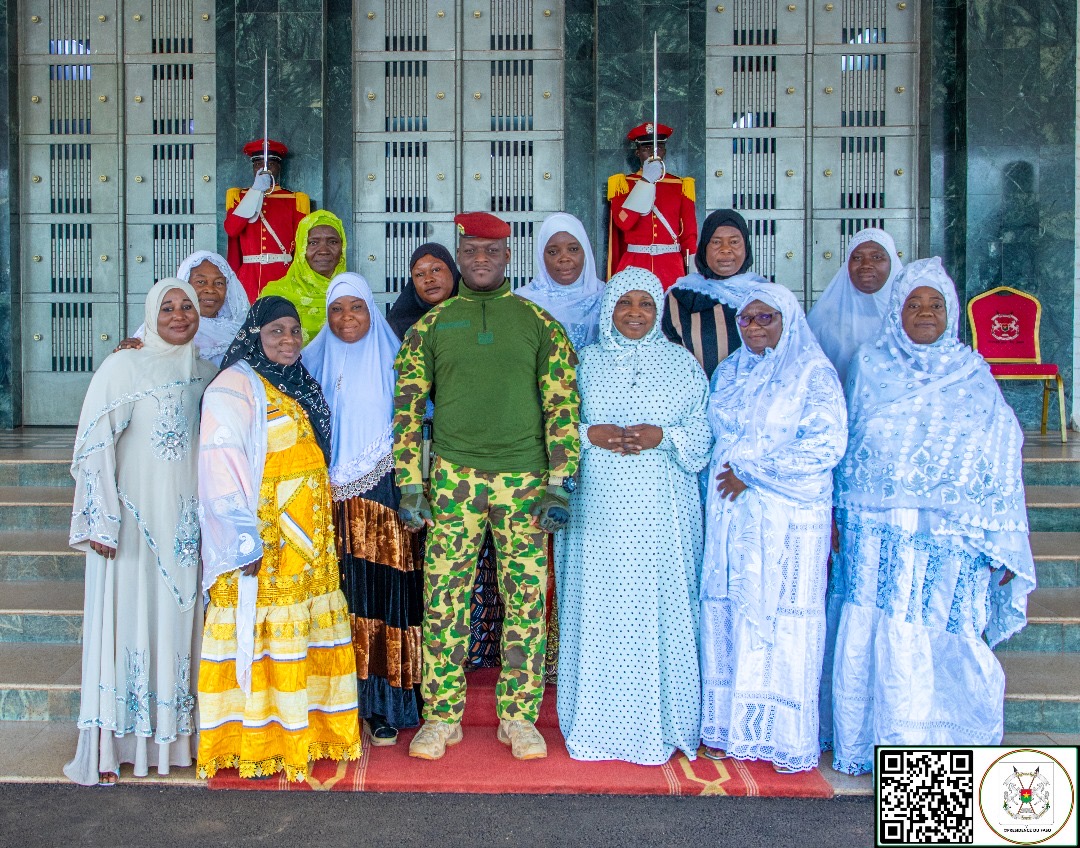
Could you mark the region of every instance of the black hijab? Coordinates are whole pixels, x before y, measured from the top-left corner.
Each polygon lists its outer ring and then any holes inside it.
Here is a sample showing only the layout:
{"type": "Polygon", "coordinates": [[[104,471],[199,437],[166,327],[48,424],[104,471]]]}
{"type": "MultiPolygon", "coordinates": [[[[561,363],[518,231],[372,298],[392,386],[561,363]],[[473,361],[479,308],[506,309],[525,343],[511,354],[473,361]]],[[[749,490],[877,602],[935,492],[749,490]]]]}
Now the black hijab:
{"type": "Polygon", "coordinates": [[[331,414],[319,384],[307,370],[300,359],[288,366],[275,363],[267,357],[260,339],[261,328],[266,324],[283,317],[291,317],[299,321],[299,316],[295,306],[284,297],[268,296],[257,299],[250,308],[246,318],[223,357],[221,365],[222,371],[241,360],[245,361],[253,370],[277,388],[297,401],[305,411],[313,428],[314,434],[327,462],[331,461],[331,414]]]}
{"type": "Polygon", "coordinates": [[[413,252],[409,264],[409,280],[389,312],[388,321],[395,334],[400,338],[404,338],[405,332],[433,307],[420,297],[411,278],[413,268],[418,260],[425,256],[431,256],[443,262],[452,273],[454,281],[450,296],[457,296],[461,274],[449,250],[441,244],[430,242],[422,245],[413,252]]]}
{"type": "Polygon", "coordinates": [[[742,235],[746,249],[746,257],[737,274],[745,273],[753,263],[753,256],[748,227],[744,218],[736,211],[729,209],[721,209],[709,214],[703,223],[695,259],[695,264],[699,272],[707,279],[722,279],[708,265],[706,259],[706,252],[707,246],[716,229],[722,226],[728,226],[736,228],[742,235]]]}

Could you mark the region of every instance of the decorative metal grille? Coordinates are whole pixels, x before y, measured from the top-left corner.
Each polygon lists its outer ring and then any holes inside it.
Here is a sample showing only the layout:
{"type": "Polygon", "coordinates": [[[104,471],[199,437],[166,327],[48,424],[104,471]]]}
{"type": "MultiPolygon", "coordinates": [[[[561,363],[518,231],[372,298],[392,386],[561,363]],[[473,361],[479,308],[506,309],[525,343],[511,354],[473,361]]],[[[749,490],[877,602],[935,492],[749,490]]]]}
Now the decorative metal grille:
{"type": "Polygon", "coordinates": [[[732,57],[732,127],[737,129],[752,128],[767,128],[776,126],[776,83],[777,57],[773,55],[739,55],[732,57]]]}
{"type": "Polygon", "coordinates": [[[533,247],[534,231],[538,226],[531,221],[512,221],[511,226],[511,235],[507,242],[512,256],[506,272],[513,289],[528,283],[533,278],[534,251],[533,247]]]}
{"type": "Polygon", "coordinates": [[[532,50],[534,42],[533,31],[533,5],[531,0],[492,0],[491,13],[490,50],[504,51],[532,50]]]}
{"type": "Polygon", "coordinates": [[[195,250],[195,223],[166,223],[153,225],[153,241],[154,259],[153,264],[155,279],[159,279],[175,276],[176,270],[180,263],[195,250]]]}
{"type": "Polygon", "coordinates": [[[533,129],[534,106],[533,101],[533,79],[534,69],[532,60],[499,60],[491,62],[491,123],[490,130],[495,132],[510,131],[527,131],[533,129]]]}
{"type": "Polygon", "coordinates": [[[88,294],[93,292],[94,246],[93,241],[92,224],[84,223],[52,223],[50,227],[50,292],[54,294],[88,294]]]}
{"type": "Polygon", "coordinates": [[[385,127],[387,132],[420,132],[428,130],[428,63],[424,61],[394,61],[385,63],[386,112],[385,127]]]}
{"type": "Polygon", "coordinates": [[[92,372],[94,368],[93,343],[94,334],[93,319],[93,304],[89,302],[64,302],[51,304],[52,325],[51,330],[52,364],[51,371],[56,372],[92,372]]]}
{"type": "Polygon", "coordinates": [[[153,134],[158,135],[187,135],[195,132],[193,79],[194,75],[194,65],[182,64],[152,64],[153,94],[153,134]]]}
{"type": "Polygon", "coordinates": [[[51,181],[50,212],[57,214],[88,214],[92,213],[91,192],[91,144],[53,144],[49,146],[51,181]]]}
{"type": "Polygon", "coordinates": [[[747,221],[754,257],[754,270],[770,281],[784,283],[789,281],[776,279],[777,266],[776,255],[776,221],[772,219],[748,219],[747,221]]]}
{"type": "Polygon", "coordinates": [[[772,45],[777,44],[777,0],[733,0],[733,44],[739,46],[772,45]]]}
{"type": "Polygon", "coordinates": [[[385,198],[387,212],[428,212],[428,192],[427,179],[428,157],[428,143],[423,141],[386,142],[385,171],[385,186],[395,186],[394,191],[386,191],[385,198]]]}
{"type": "Polygon", "coordinates": [[[842,0],[842,37],[844,42],[852,44],[879,43],[886,43],[886,0],[842,0]]]}
{"type": "Polygon", "coordinates": [[[839,138],[841,155],[841,186],[840,209],[878,209],[886,206],[885,178],[885,150],[886,138],[874,136],[848,136],[839,138]]]}
{"type": "Polygon", "coordinates": [[[428,47],[427,18],[427,0],[385,0],[386,24],[385,49],[389,52],[403,52],[426,51],[428,47]]]}
{"type": "Polygon", "coordinates": [[[733,139],[732,172],[732,209],[772,209],[776,207],[776,138],[763,136],[733,139]]]}
{"type": "Polygon", "coordinates": [[[194,212],[194,193],[195,187],[194,164],[194,144],[155,144],[153,148],[153,208],[155,214],[190,214],[194,212]]]}
{"type": "Polygon", "coordinates": [[[386,222],[385,229],[386,263],[385,292],[400,292],[409,280],[409,260],[413,251],[428,240],[428,228],[423,222],[386,222]]]}
{"type": "Polygon", "coordinates": [[[89,134],[91,130],[91,89],[92,65],[55,64],[50,66],[50,134],[58,135],[77,134],[89,134]]]}
{"type": "Polygon", "coordinates": [[[494,141],[490,143],[491,155],[491,166],[489,180],[491,188],[490,211],[497,213],[510,212],[532,212],[534,207],[533,178],[533,141],[494,141]]]}
{"type": "Polygon", "coordinates": [[[885,230],[885,218],[841,218],[839,222],[838,232],[839,236],[836,254],[842,259],[846,255],[849,242],[854,235],[864,229],[873,227],[885,230]]]}
{"type": "Polygon", "coordinates": [[[191,0],[153,0],[151,17],[152,25],[152,33],[151,52],[157,54],[193,53],[193,10],[191,0]]]}
{"type": "Polygon", "coordinates": [[[841,127],[869,127],[885,125],[886,68],[887,56],[882,54],[841,55],[841,127]]]}
{"type": "Polygon", "coordinates": [[[88,54],[90,50],[90,4],[84,0],[49,0],[49,53],[56,55],[69,55],[88,54]]]}

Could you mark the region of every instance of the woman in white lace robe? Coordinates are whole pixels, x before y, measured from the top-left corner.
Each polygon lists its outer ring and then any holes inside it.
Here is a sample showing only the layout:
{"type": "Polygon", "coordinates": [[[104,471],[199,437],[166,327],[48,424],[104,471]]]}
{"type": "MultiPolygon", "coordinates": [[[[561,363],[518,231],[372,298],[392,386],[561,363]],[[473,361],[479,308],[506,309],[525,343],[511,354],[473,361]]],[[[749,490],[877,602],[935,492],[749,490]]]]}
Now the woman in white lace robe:
{"type": "Polygon", "coordinates": [[[835,370],[818,345],[794,296],[782,286],[762,282],[751,288],[736,317],[744,345],[720,364],[713,377],[708,416],[715,438],[707,497],[706,542],[701,591],[702,735],[708,757],[769,760],[781,772],[803,771],[818,763],[818,690],[824,649],[826,573],[831,525],[832,470],[844,453],[847,434],[843,395],[835,370]]]}
{"type": "Polygon", "coordinates": [[[1004,671],[991,649],[1025,626],[1027,595],[1036,587],[1022,475],[1022,431],[983,358],[957,338],[961,309],[953,283],[936,257],[910,263],[897,278],[881,339],[860,347],[852,360],[847,390],[852,440],[835,476],[839,553],[831,573],[829,618],[838,617],[832,679],[832,715],[829,724],[823,709],[822,743],[834,745],[834,769],[855,775],[872,770],[875,745],[998,745],[1003,734],[1004,671]]]}
{"type": "Polygon", "coordinates": [[[142,348],[112,353],[94,374],[83,405],[71,469],[76,485],[69,544],[86,552],[82,685],[77,754],[64,770],[69,779],[84,785],[114,782],[121,762],[133,763],[135,776],[145,776],[150,766],[167,775],[171,765],[187,766],[193,764],[195,684],[192,677],[193,642],[201,631],[197,481],[199,405],[203,390],[217,369],[199,357],[192,341],[198,326],[197,294],[180,279],[163,279],[152,288],[146,297],[146,336],[142,348]]]}

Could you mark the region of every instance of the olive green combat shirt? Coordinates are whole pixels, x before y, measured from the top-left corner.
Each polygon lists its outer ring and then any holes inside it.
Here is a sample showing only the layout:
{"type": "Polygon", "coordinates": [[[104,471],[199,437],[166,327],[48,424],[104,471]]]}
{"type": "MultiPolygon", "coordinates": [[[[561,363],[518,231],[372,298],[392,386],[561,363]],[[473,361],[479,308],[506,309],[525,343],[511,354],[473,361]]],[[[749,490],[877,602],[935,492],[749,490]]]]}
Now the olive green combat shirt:
{"type": "Polygon", "coordinates": [[[433,452],[450,463],[478,471],[501,473],[542,473],[565,478],[576,473],[580,454],[579,403],[575,374],[576,356],[562,326],[538,306],[514,295],[507,279],[495,291],[477,292],[462,285],[458,294],[432,309],[407,331],[394,365],[398,374],[395,396],[394,457],[398,484],[421,484],[422,424],[430,391],[437,390],[434,418],[433,452]]]}

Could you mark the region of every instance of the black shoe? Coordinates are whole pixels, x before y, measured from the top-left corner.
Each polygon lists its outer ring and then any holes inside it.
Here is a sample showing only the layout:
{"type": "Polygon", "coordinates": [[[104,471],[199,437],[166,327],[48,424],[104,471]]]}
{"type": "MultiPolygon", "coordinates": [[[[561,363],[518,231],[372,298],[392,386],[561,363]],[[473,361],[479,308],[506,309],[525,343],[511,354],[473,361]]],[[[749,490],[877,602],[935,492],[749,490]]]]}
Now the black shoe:
{"type": "Polygon", "coordinates": [[[391,725],[381,716],[373,715],[365,720],[371,738],[371,744],[376,747],[389,746],[396,744],[398,735],[398,730],[391,725]]]}

